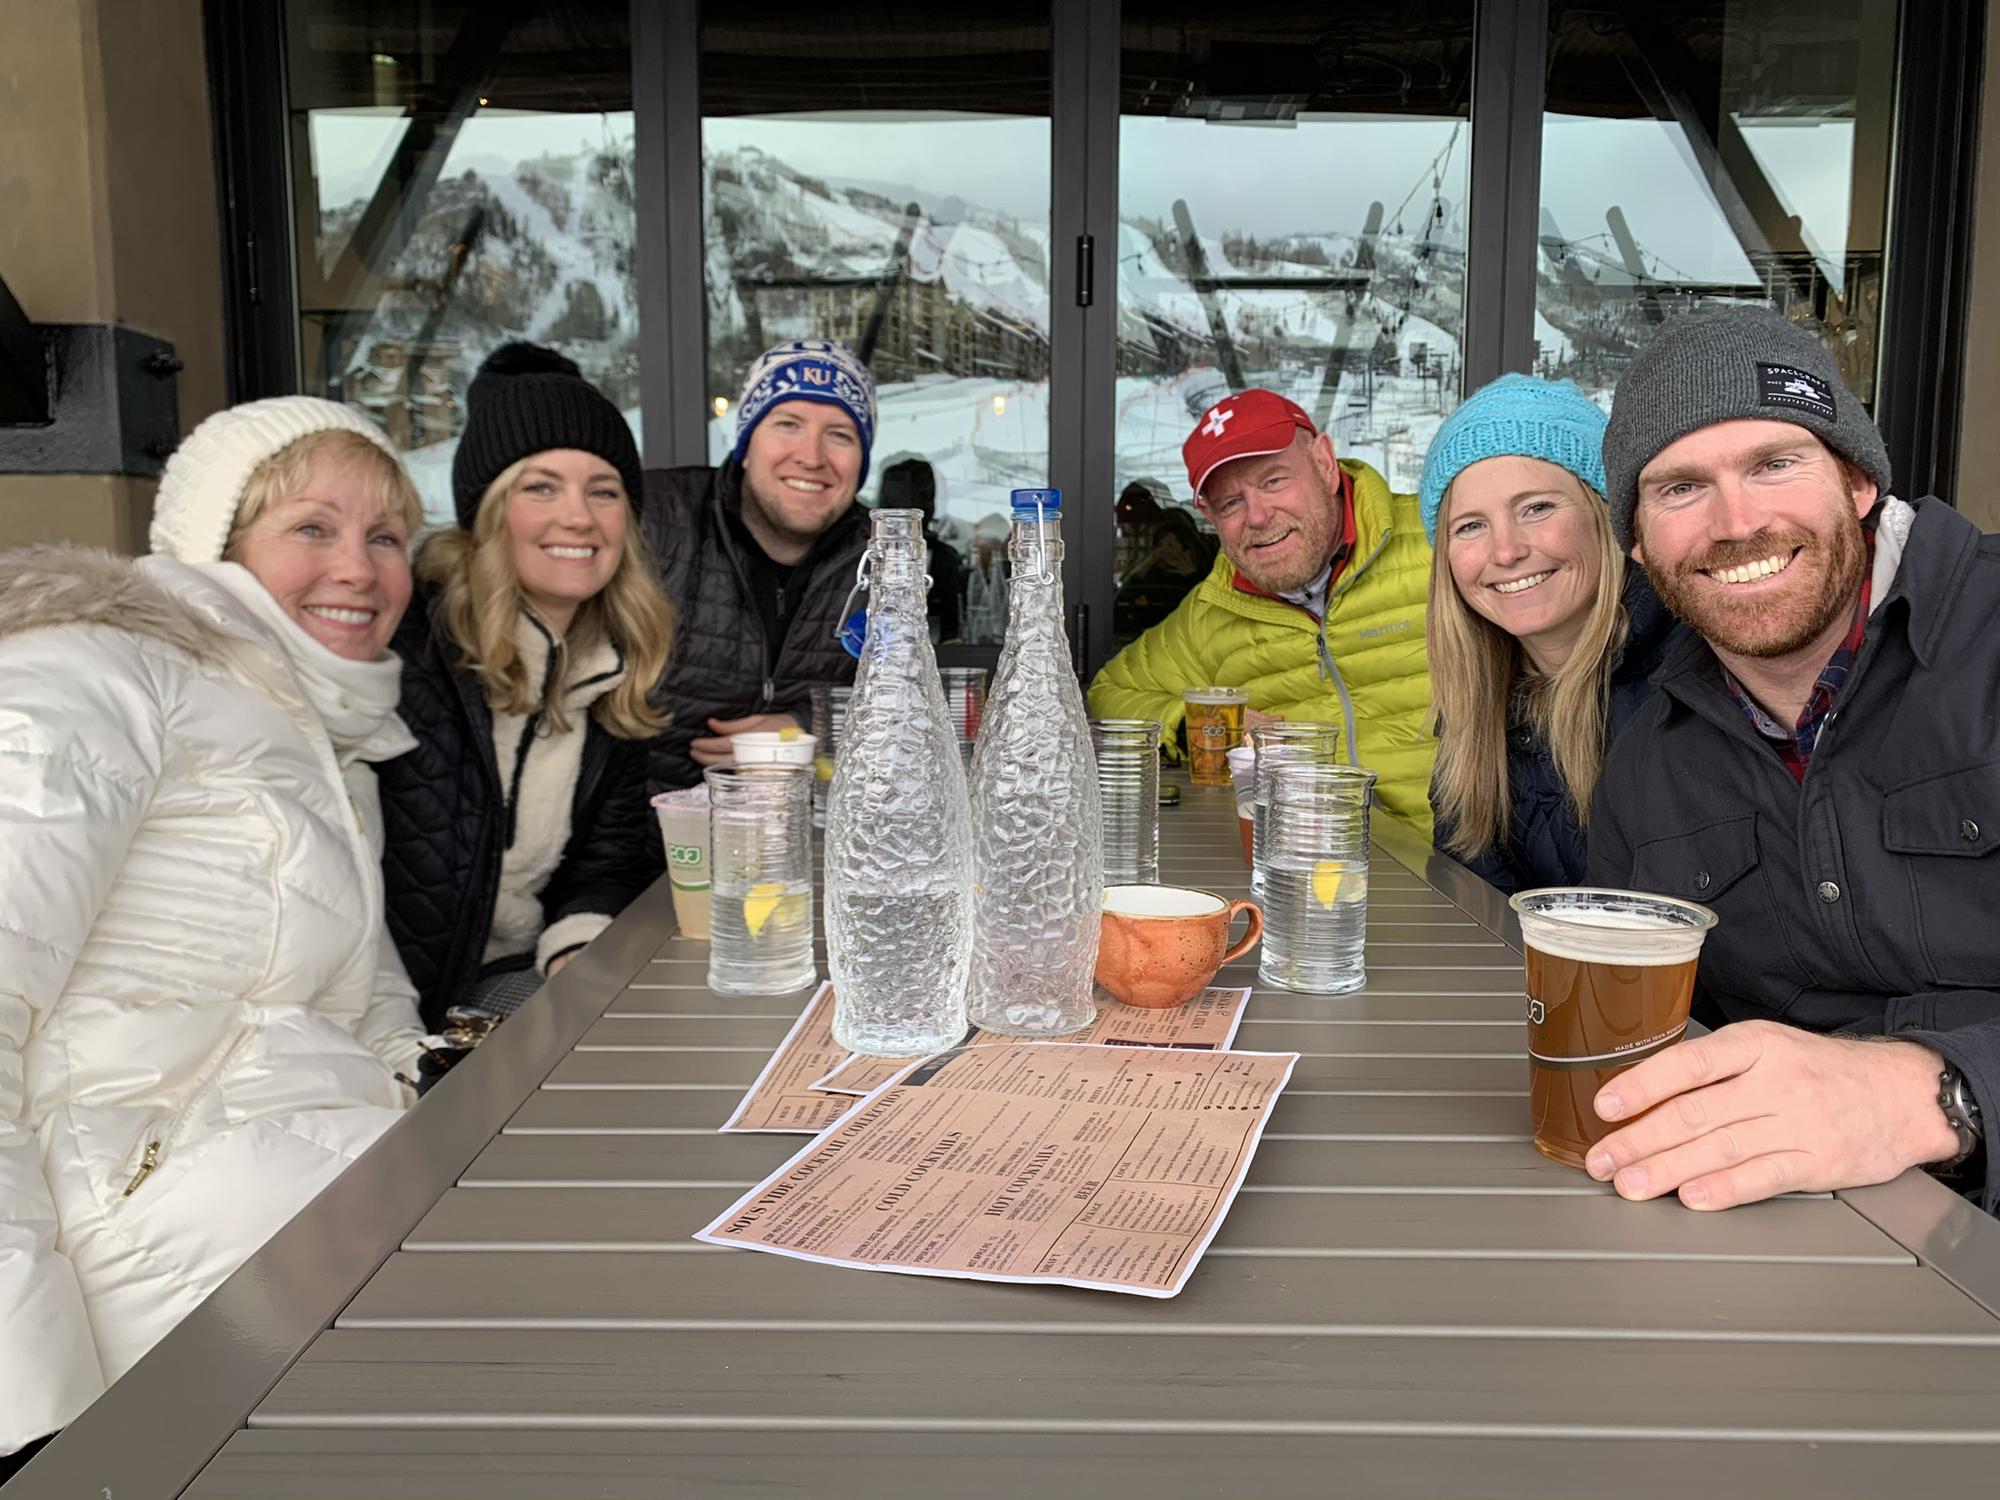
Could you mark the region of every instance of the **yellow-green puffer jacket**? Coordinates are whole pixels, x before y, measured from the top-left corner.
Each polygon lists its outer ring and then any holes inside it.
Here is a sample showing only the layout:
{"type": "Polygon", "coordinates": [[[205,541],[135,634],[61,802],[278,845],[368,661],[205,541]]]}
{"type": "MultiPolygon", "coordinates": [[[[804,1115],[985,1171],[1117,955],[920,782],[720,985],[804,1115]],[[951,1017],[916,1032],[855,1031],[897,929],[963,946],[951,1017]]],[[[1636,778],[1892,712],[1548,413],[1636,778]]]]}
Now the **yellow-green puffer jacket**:
{"type": "Polygon", "coordinates": [[[1354,482],[1356,541],[1352,559],[1333,586],[1324,623],[1299,606],[1236,588],[1236,571],[1225,555],[1169,616],[1114,657],[1097,676],[1087,696],[1093,716],[1156,719],[1170,748],[1178,744],[1186,687],[1213,684],[1247,688],[1251,708],[1289,719],[1343,724],[1350,759],[1378,772],[1377,797],[1384,808],[1429,839],[1432,831],[1428,794],[1436,743],[1428,727],[1430,694],[1424,631],[1431,556],[1415,495],[1392,494],[1382,476],[1366,464],[1342,459],[1340,467],[1354,482]]]}

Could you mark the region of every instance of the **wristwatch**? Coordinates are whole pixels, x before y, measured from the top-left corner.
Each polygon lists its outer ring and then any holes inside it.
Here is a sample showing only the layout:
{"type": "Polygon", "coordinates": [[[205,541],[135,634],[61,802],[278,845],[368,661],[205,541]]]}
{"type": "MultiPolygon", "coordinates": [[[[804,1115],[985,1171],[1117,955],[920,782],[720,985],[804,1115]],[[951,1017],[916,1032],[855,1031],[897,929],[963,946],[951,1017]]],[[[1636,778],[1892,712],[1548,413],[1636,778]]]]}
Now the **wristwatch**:
{"type": "Polygon", "coordinates": [[[1983,1137],[1980,1108],[1963,1075],[1957,1068],[1948,1064],[1941,1070],[1937,1102],[1957,1138],[1959,1149],[1956,1155],[1947,1161],[1931,1164],[1932,1172],[1950,1174],[1962,1167],[1982,1145],[1983,1137]]]}

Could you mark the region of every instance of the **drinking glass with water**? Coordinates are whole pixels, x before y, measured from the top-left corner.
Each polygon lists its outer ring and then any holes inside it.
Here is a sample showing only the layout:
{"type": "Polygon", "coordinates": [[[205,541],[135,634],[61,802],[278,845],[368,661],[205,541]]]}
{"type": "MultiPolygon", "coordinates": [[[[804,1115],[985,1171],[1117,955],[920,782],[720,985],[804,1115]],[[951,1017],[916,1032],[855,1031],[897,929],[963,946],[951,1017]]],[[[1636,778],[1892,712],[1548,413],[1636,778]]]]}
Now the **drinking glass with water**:
{"type": "Polygon", "coordinates": [[[815,828],[825,828],[829,795],[838,752],[844,739],[845,724],[853,689],[843,685],[815,684],[810,690],[811,712],[811,731],[817,741],[814,768],[815,778],[812,793],[812,823],[815,828]]]}
{"type": "Polygon", "coordinates": [[[1362,767],[1281,763],[1271,767],[1261,867],[1266,925],[1259,972],[1261,982],[1282,988],[1315,993],[1337,993],[1359,988],[1366,983],[1364,956],[1367,911],[1370,797],[1377,774],[1362,767]]]}
{"type": "Polygon", "coordinates": [[[1255,763],[1253,784],[1252,881],[1253,896],[1260,900],[1264,897],[1263,869],[1270,780],[1275,767],[1285,764],[1313,764],[1336,765],[1341,764],[1341,731],[1337,725],[1302,721],[1282,721],[1259,726],[1250,732],[1255,763]]]}
{"type": "Polygon", "coordinates": [[[1103,813],[1104,883],[1150,885],[1158,884],[1158,823],[1161,723],[1142,719],[1092,719],[1090,725],[1103,813]]]}
{"type": "Polygon", "coordinates": [[[798,990],[814,982],[812,857],[811,850],[811,767],[790,766],[712,767],[704,773],[710,794],[712,823],[709,987],[723,994],[774,994],[798,990]]]}

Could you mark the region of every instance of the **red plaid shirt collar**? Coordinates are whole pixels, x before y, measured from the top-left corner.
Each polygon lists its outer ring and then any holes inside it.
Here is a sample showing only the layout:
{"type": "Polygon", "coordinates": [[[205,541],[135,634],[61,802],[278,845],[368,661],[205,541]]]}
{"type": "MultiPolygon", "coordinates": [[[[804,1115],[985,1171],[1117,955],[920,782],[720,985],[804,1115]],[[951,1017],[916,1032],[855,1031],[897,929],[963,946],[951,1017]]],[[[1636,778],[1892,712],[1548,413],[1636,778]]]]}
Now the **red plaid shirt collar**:
{"type": "Polygon", "coordinates": [[[1871,602],[1875,538],[1872,530],[1865,533],[1866,549],[1862,584],[1851,628],[1821,671],[1794,726],[1789,731],[1777,723],[1724,667],[1722,674],[1726,686],[1759,733],[1773,742],[1773,747],[1795,779],[1802,782],[1827,715],[1852,668],[1863,641],[1871,602]]]}

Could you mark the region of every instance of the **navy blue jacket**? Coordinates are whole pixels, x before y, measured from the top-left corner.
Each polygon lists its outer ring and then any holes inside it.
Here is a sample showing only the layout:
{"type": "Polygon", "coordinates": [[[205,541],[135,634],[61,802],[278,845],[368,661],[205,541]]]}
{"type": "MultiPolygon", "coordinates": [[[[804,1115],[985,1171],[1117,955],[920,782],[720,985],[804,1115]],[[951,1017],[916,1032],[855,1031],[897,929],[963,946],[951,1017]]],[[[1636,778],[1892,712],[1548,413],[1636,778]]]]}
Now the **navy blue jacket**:
{"type": "MultiPolygon", "coordinates": [[[[1479,856],[1463,861],[1472,871],[1505,893],[1585,881],[1588,863],[1586,838],[1546,741],[1518,720],[1510,733],[1508,756],[1509,820],[1506,836],[1479,856]]],[[[1605,741],[1607,755],[1617,735],[1656,691],[1647,679],[1686,632],[1663,607],[1639,566],[1629,564],[1622,597],[1628,620],[1627,638],[1611,675],[1605,741]]],[[[1437,847],[1447,851],[1453,826],[1439,812],[1434,835],[1437,847]]]]}
{"type": "MultiPolygon", "coordinates": [[[[1863,645],[1826,719],[1804,780],[1798,782],[1730,695],[1713,652],[1697,637],[1675,649],[1657,674],[1658,689],[1608,759],[1592,807],[1590,876],[1598,884],[1660,892],[1708,905],[1720,918],[1700,953],[1695,1013],[1724,1020],[1771,1019],[1817,1032],[1889,1033],[1928,1045],[1965,1074],[1991,1142],[2000,1118],[2000,765],[2000,636],[1993,627],[2000,593],[2000,536],[1987,536],[1939,499],[1919,500],[1891,585],[1878,578],[1863,645]]],[[[2000,1203],[2000,1150],[1989,1149],[1977,1199],[1990,1212],[2000,1203]]],[[[1877,569],[1892,521],[1885,513],[1877,537],[1877,569]]]]}

